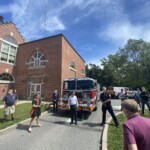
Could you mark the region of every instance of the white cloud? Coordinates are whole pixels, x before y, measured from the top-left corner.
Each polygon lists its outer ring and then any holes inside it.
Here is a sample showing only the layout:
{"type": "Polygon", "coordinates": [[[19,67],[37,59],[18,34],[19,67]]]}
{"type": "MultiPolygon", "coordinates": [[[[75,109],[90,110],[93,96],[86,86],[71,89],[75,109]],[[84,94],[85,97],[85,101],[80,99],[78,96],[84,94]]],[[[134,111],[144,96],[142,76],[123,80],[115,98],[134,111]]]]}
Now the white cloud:
{"type": "Polygon", "coordinates": [[[101,63],[99,58],[95,58],[93,59],[88,59],[86,62],[86,64],[94,64],[98,66],[101,66],[101,63]]]}
{"type": "Polygon", "coordinates": [[[54,32],[58,30],[64,30],[65,28],[64,24],[62,22],[57,16],[52,16],[54,17],[49,17],[46,22],[41,25],[42,29],[52,32],[54,32]]]}
{"type": "MultiPolygon", "coordinates": [[[[97,24],[99,24],[100,28],[98,35],[104,39],[111,40],[120,44],[126,42],[130,38],[142,38],[146,40],[150,40],[149,35],[150,31],[148,26],[137,24],[139,25],[132,24],[128,17],[124,12],[123,7],[123,0],[66,0],[62,2],[61,0],[45,0],[41,1],[27,0],[26,1],[22,0],[15,0],[12,5],[4,6],[0,6],[0,13],[6,13],[11,11],[13,20],[12,20],[17,26],[25,38],[34,39],[42,36],[43,32],[48,32],[49,34],[53,33],[57,31],[62,31],[67,29],[74,23],[79,23],[84,20],[82,19],[91,16],[97,20],[97,24]],[[74,12],[74,15],[71,21],[67,17],[74,12]]],[[[150,5],[147,1],[144,5],[146,9],[142,9],[137,13],[144,14],[148,14],[148,10],[147,4],[150,5]]]]}
{"type": "Polygon", "coordinates": [[[60,15],[63,8],[64,7],[58,7],[58,10],[54,5],[56,4],[55,1],[46,1],[48,0],[38,1],[36,2],[32,0],[28,1],[30,0],[23,1],[25,0],[16,0],[14,4],[12,4],[10,8],[11,8],[12,17],[13,21],[17,26],[25,38],[34,39],[38,39],[36,38],[42,37],[43,32],[44,32],[48,31],[49,33],[50,34],[58,30],[64,30],[65,28],[65,26],[62,20],[61,19],[60,15]]]}
{"type": "Polygon", "coordinates": [[[9,6],[3,6],[4,8],[8,7],[8,8],[4,10],[10,10],[12,14],[12,20],[17,26],[21,32],[25,37],[30,39],[32,38],[36,38],[41,35],[42,35],[42,32],[47,31],[51,34],[52,33],[59,30],[63,30],[67,29],[66,24],[69,26],[75,22],[81,23],[80,22],[83,18],[87,17],[93,13],[93,17],[98,17],[98,18],[104,14],[114,14],[113,15],[117,13],[112,13],[113,12],[117,11],[118,15],[119,9],[120,11],[118,3],[121,0],[87,0],[66,0],[62,2],[61,0],[45,0],[41,1],[27,0],[26,1],[22,0],[16,0],[9,6]],[[71,14],[74,13],[74,17],[71,21],[67,19],[70,14],[71,14]],[[111,9],[111,13],[110,12],[111,9]]]}
{"type": "Polygon", "coordinates": [[[148,25],[147,26],[145,25],[134,25],[129,22],[125,21],[127,22],[113,23],[106,27],[106,28],[103,32],[99,33],[100,38],[101,37],[102,37],[106,38],[104,39],[108,41],[110,40],[117,44],[125,45],[124,44],[126,43],[128,39],[142,39],[148,41],[150,41],[150,29],[148,25]]]}

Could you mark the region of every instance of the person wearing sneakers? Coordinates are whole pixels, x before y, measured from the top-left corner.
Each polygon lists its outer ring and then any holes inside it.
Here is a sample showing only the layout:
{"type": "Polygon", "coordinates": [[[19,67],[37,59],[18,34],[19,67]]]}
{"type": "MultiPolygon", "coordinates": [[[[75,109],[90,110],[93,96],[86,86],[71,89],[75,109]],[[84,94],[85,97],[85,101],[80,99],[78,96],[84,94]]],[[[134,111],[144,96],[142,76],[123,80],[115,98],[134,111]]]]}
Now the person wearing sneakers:
{"type": "Polygon", "coordinates": [[[109,95],[106,90],[106,87],[103,87],[103,91],[100,96],[100,99],[102,103],[102,121],[101,125],[102,127],[105,123],[106,119],[106,115],[107,109],[108,111],[112,117],[114,121],[116,127],[120,126],[119,125],[119,124],[118,120],[113,111],[113,109],[111,103],[111,99],[109,95]]]}
{"type": "Polygon", "coordinates": [[[31,115],[31,119],[30,124],[28,131],[31,132],[32,130],[32,123],[36,117],[36,126],[39,127],[42,125],[40,124],[39,123],[39,117],[41,114],[41,102],[40,98],[38,94],[35,94],[33,98],[32,105],[33,111],[31,115]]]}

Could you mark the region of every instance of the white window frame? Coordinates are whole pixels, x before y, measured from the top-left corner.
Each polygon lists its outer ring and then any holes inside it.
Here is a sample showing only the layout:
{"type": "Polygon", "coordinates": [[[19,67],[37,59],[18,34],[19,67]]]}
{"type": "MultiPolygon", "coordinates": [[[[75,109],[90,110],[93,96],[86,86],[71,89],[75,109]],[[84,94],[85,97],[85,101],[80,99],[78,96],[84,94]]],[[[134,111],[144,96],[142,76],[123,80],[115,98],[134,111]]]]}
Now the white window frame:
{"type": "Polygon", "coordinates": [[[70,62],[69,68],[74,71],[76,71],[76,66],[74,62],[70,62]]]}
{"type": "Polygon", "coordinates": [[[11,74],[7,73],[3,73],[0,75],[6,74],[5,77],[6,78],[9,80],[1,80],[1,77],[0,79],[0,83],[15,83],[15,79],[14,78],[11,74]],[[10,76],[13,80],[13,81],[10,80],[10,76]]]}
{"type": "Polygon", "coordinates": [[[7,41],[0,38],[0,39],[2,42],[2,44],[0,50],[0,62],[2,62],[15,65],[16,63],[16,57],[17,53],[18,45],[13,44],[7,41]],[[2,50],[4,43],[7,44],[8,44],[8,52],[6,52],[2,50]],[[6,62],[5,60],[1,60],[2,53],[9,55],[8,56],[6,62]],[[15,47],[16,49],[16,54],[14,54],[10,53],[11,46],[15,47]],[[9,62],[10,58],[10,57],[14,57],[14,62],[9,62]]]}
{"type": "Polygon", "coordinates": [[[42,68],[46,66],[46,62],[48,62],[45,58],[44,54],[42,52],[38,51],[37,51],[34,53],[33,54],[30,58],[28,63],[27,63],[30,69],[31,68],[42,68]],[[42,57],[44,57],[44,60],[41,60],[42,57]],[[42,63],[45,63],[43,66],[42,63]]]}

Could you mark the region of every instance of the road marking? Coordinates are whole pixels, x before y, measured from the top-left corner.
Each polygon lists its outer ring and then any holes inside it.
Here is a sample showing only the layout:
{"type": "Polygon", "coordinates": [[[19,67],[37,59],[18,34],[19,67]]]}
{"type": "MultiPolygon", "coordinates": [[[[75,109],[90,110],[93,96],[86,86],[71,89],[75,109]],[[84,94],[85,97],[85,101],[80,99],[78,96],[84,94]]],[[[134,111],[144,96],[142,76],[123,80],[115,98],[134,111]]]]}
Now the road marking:
{"type": "Polygon", "coordinates": [[[65,122],[71,122],[71,119],[69,119],[65,122]]]}
{"type": "Polygon", "coordinates": [[[113,109],[120,110],[121,108],[121,106],[113,106],[112,105],[113,109]]]}

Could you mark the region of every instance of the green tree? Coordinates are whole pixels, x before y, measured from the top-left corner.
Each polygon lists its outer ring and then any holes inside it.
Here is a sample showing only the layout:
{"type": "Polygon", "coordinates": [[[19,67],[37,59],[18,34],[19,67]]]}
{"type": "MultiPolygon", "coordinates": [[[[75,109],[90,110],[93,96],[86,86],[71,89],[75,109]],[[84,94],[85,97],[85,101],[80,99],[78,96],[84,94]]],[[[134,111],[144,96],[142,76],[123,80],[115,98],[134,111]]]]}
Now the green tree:
{"type": "Polygon", "coordinates": [[[98,83],[101,83],[101,71],[100,67],[95,65],[96,64],[88,64],[90,65],[86,65],[86,76],[97,80],[98,83]]]}
{"type": "Polygon", "coordinates": [[[150,83],[150,74],[149,76],[150,68],[150,62],[149,58],[150,54],[150,43],[142,40],[138,40],[130,39],[122,50],[121,48],[120,51],[121,56],[125,56],[127,59],[127,67],[126,82],[131,83],[129,84],[133,87],[143,86],[147,86],[148,87],[150,83]]]}
{"type": "Polygon", "coordinates": [[[112,55],[110,55],[106,58],[101,59],[101,66],[97,66],[94,64],[90,64],[86,66],[86,75],[89,77],[96,79],[101,85],[102,86],[127,86],[135,88],[138,87],[144,86],[148,88],[150,91],[150,43],[142,40],[129,39],[124,47],[119,49],[116,54],[112,55]]]}

